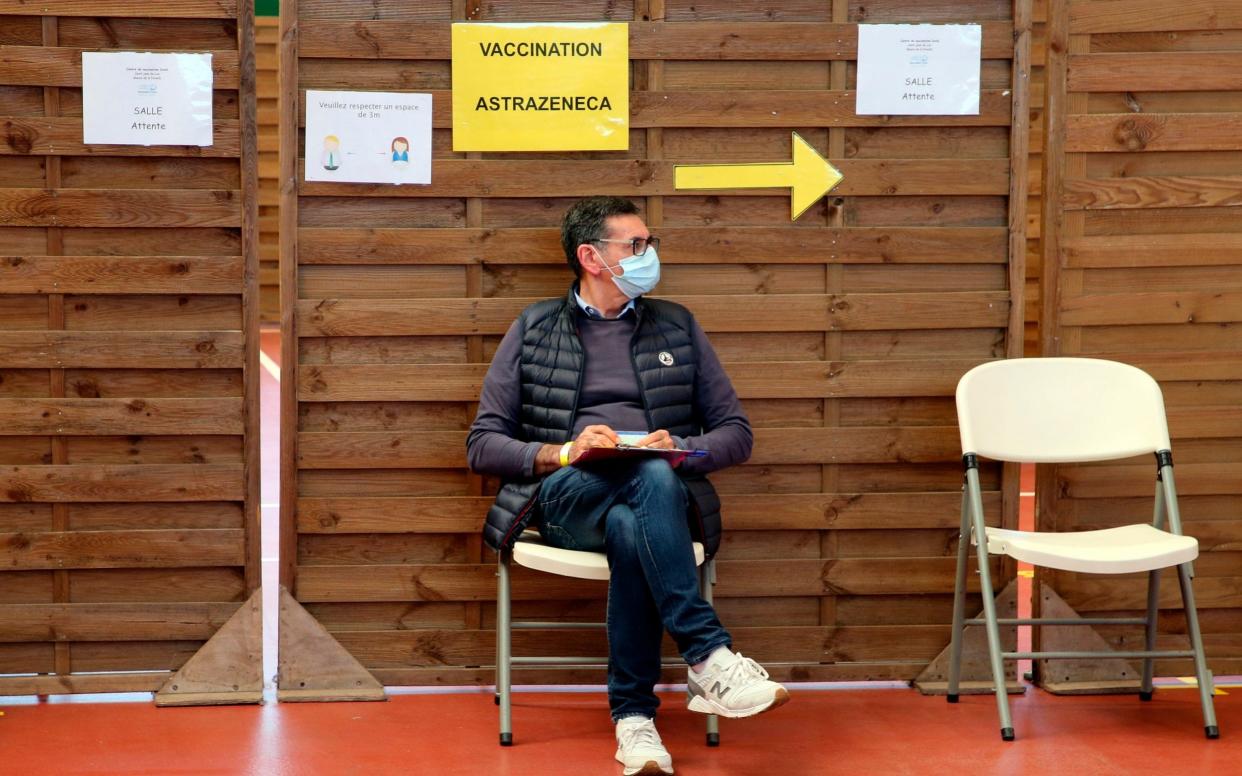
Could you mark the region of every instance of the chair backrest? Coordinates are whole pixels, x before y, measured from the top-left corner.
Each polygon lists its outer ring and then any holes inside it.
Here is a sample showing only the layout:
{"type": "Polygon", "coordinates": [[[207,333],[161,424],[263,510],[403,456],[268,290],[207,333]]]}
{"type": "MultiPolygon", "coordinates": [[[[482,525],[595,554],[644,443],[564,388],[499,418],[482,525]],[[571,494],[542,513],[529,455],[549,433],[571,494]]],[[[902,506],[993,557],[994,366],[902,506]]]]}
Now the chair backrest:
{"type": "Polygon", "coordinates": [[[962,377],[955,392],[963,452],[999,460],[1033,462],[1070,462],[1114,459],[1171,449],[1161,391],[1154,379],[1138,368],[1113,361],[1078,358],[1028,358],[992,362],[975,367],[962,377]]]}

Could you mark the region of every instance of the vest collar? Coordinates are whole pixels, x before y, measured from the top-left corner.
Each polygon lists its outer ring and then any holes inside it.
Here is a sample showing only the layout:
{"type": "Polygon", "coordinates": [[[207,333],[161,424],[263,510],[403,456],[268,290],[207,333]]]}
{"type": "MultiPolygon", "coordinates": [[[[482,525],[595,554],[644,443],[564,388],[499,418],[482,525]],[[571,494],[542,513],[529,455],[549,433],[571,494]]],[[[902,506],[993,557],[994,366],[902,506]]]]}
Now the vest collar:
{"type": "MultiPolygon", "coordinates": [[[[566,296],[562,313],[572,318],[576,310],[582,310],[590,317],[604,319],[594,308],[590,307],[579,294],[580,283],[576,280],[571,285],[566,296]]],[[[618,318],[622,317],[627,311],[633,311],[637,319],[642,319],[645,306],[644,297],[640,296],[629,301],[623,309],[618,318]]]]}

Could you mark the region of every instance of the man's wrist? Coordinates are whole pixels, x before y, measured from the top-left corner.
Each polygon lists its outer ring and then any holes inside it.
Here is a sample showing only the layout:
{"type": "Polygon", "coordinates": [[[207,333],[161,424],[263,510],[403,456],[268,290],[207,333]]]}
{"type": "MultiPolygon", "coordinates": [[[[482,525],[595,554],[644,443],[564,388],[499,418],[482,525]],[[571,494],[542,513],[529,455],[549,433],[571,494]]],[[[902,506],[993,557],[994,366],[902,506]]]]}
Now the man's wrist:
{"type": "Polygon", "coordinates": [[[558,456],[560,465],[562,467],[568,466],[570,462],[570,458],[569,458],[573,443],[571,440],[560,447],[558,456]]]}
{"type": "Polygon", "coordinates": [[[535,475],[541,475],[546,474],[560,468],[559,459],[561,446],[553,444],[542,444],[538,451],[535,460],[535,475]]]}

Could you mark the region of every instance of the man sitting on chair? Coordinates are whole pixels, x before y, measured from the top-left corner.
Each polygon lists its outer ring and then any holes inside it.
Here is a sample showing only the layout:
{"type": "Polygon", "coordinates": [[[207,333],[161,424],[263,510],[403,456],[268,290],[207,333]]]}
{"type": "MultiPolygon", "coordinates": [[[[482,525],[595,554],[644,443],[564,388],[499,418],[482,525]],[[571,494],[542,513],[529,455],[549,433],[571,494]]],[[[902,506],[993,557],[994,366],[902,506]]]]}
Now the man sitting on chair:
{"type": "Polygon", "coordinates": [[[754,661],[730,650],[731,638],[699,591],[692,541],[701,541],[709,558],[720,544],[720,502],[704,474],[746,461],[752,449],[752,433],[735,391],[699,324],[687,309],[673,302],[643,298],[659,281],[658,239],[650,235],[633,202],[615,197],[592,197],[572,205],[564,219],[560,239],[575,280],[565,296],[537,302],[523,311],[502,340],[484,380],[478,411],[466,444],[471,469],[505,481],[488,515],[483,535],[492,549],[509,548],[526,527],[537,526],[546,544],[565,549],[605,552],[610,569],[607,615],[609,700],[624,774],[672,774],[671,760],[655,729],[662,631],[667,629],[688,665],[689,709],[738,719],[760,713],[787,702],[789,694],[754,661]],[[706,456],[686,459],[675,468],[661,457],[614,459],[578,467],[571,464],[590,449],[616,447],[619,433],[638,432],[637,446],[708,451],[706,456]]]}

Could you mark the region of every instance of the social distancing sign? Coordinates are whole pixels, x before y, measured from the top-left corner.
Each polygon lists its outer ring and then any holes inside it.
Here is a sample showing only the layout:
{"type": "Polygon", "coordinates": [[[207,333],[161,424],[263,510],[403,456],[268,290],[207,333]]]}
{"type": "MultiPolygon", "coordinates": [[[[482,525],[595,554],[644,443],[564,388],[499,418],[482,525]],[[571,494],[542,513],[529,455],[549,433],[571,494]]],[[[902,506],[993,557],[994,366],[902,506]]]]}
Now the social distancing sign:
{"type": "Polygon", "coordinates": [[[629,89],[628,24],[619,23],[457,23],[452,28],[452,79],[453,147],[455,151],[627,150],[629,139],[629,89]]]}

